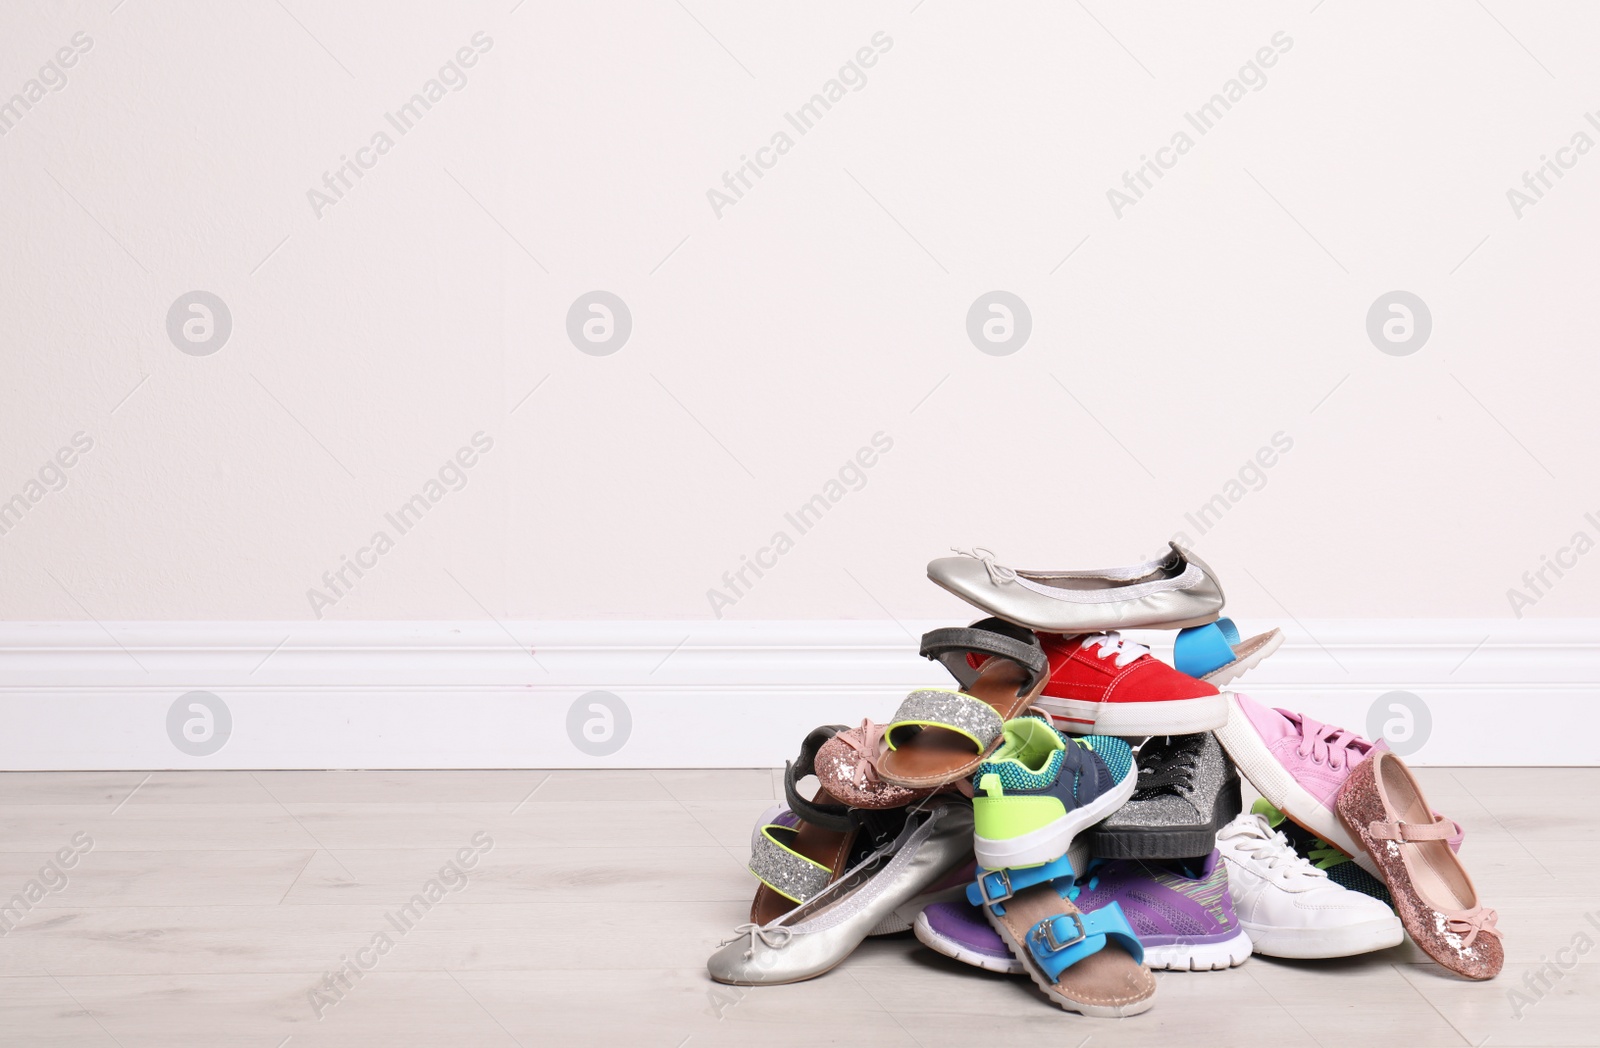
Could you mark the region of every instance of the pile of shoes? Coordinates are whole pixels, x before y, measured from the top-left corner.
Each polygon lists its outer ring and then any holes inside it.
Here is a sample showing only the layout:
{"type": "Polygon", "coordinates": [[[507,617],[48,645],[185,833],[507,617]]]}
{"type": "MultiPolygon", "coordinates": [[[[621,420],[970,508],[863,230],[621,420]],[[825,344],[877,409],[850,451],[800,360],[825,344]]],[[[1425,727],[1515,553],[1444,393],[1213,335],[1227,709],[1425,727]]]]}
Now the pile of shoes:
{"type": "Polygon", "coordinates": [[[931,562],[928,577],[989,615],[966,627],[935,629],[921,638],[921,655],[946,667],[958,686],[912,690],[888,722],[818,727],[785,770],[785,802],[764,813],[753,834],[750,869],[760,881],[749,917],[707,962],[713,980],[740,985],[772,985],[815,978],[842,962],[866,937],[912,930],[921,944],[974,967],[1029,976],[1053,1004],[1089,1016],[1129,1016],[1150,1009],[1157,988],[1151,970],[1227,970],[1255,954],[1291,958],[1341,957],[1397,946],[1407,934],[1438,963],[1470,979],[1493,978],[1504,960],[1494,910],[1484,907],[1458,857],[1462,828],[1430,809],[1408,767],[1382,743],[1221,689],[1271,654],[1283,640],[1277,629],[1244,640],[1223,611],[1223,591],[1210,568],[1175,543],[1167,556],[1128,568],[1088,571],[1028,571],[1005,567],[984,549],[931,562]],[[1124,628],[1176,629],[1171,666],[1120,633],[1124,628]],[[1261,797],[1244,812],[1240,773],[1261,797]],[[798,787],[813,774],[820,785],[809,800],[798,787]]]}

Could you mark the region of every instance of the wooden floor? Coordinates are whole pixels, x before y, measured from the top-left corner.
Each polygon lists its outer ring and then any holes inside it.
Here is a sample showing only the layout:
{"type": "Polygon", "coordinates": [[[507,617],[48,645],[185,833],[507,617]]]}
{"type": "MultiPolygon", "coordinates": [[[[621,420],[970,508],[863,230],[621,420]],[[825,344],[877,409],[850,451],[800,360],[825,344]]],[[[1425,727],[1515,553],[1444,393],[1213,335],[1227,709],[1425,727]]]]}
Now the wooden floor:
{"type": "Polygon", "coordinates": [[[0,904],[38,881],[32,910],[1,915],[0,1046],[104,1048],[575,1045],[910,1045],[970,1048],[1017,1036],[1028,1045],[1108,1045],[1279,1046],[1600,1045],[1600,948],[1600,874],[1600,769],[1433,769],[1422,772],[1429,800],[1468,827],[1463,857],[1506,934],[1508,965],[1498,981],[1473,985],[1444,973],[1411,946],[1346,961],[1289,963],[1257,957],[1231,972],[1162,974],[1154,1010],[1129,1020],[1090,1020],[1056,1011],[1026,981],[965,968],[923,949],[909,934],[870,941],[834,973],[801,985],[735,991],[708,982],[703,960],[745,915],[754,882],[743,869],[752,821],[778,796],[773,771],[525,772],[0,773],[0,904]],[[436,904],[401,911],[432,879],[436,904]],[[64,848],[72,867],[59,875],[45,866],[64,848]]]}

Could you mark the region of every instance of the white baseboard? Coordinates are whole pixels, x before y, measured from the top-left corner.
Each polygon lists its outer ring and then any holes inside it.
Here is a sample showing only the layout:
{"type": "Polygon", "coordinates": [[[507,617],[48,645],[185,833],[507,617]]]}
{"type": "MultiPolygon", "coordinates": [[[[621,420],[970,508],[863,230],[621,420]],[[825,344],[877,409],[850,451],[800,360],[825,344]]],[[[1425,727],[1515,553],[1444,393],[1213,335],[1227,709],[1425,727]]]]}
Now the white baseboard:
{"type": "MultiPolygon", "coordinates": [[[[101,769],[743,767],[780,765],[816,724],[884,720],[910,686],[940,682],[944,672],[916,655],[916,635],[940,623],[870,621],[660,622],[124,623],[0,623],[0,767],[8,770],[101,769]],[[584,752],[568,733],[569,709],[592,691],[620,699],[632,724],[620,749],[600,757],[584,752]],[[169,711],[190,691],[215,695],[233,724],[221,747],[205,755],[186,754],[168,734],[169,711]]],[[[1373,703],[1392,690],[1416,695],[1432,726],[1412,762],[1439,765],[1571,765],[1600,763],[1600,620],[1339,620],[1290,625],[1284,648],[1234,686],[1262,700],[1367,734],[1373,703]]],[[[204,736],[206,715],[183,702],[176,717],[204,736]]],[[[604,714],[582,708],[577,718],[604,736],[604,714]]],[[[1139,636],[1164,653],[1171,635],[1139,636]]]]}

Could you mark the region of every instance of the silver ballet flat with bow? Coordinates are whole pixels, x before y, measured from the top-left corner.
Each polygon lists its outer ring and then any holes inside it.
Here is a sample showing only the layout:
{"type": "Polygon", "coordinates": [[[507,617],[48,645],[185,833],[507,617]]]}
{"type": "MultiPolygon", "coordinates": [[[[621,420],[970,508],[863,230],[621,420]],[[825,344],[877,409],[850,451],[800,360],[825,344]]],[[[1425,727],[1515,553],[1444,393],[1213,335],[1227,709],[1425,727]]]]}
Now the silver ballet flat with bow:
{"type": "MultiPolygon", "coordinates": [[[[926,904],[928,890],[948,874],[973,860],[973,817],[970,801],[942,798],[909,815],[902,833],[802,905],[766,925],[740,924],[734,938],[722,944],[707,962],[708,972],[716,982],[743,986],[784,984],[806,980],[824,974],[846,959],[864,939],[891,918],[904,918],[907,926],[917,915],[900,911],[926,904]]],[[[964,892],[964,884],[952,890],[964,892]]]]}
{"type": "Polygon", "coordinates": [[[1150,562],[1121,568],[1082,570],[1028,570],[999,565],[990,551],[980,548],[931,561],[926,569],[929,579],[989,614],[1042,632],[1076,634],[1136,628],[1177,629],[1205,625],[1219,619],[1225,600],[1219,580],[1207,565],[1175,542],[1169,553],[1150,562]]]}

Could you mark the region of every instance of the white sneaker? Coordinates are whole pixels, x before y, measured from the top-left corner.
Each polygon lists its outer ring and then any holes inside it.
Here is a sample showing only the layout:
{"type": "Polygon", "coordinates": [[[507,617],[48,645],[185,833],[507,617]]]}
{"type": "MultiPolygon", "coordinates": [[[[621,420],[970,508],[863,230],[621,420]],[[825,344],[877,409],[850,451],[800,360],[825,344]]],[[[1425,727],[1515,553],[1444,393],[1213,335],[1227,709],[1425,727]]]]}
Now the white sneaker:
{"type": "Polygon", "coordinates": [[[1296,852],[1286,837],[1271,828],[1263,815],[1245,812],[1217,832],[1216,844],[1229,872],[1229,888],[1241,926],[1251,940],[1256,953],[1286,958],[1329,958],[1358,954],[1397,946],[1405,939],[1400,919],[1381,901],[1339,885],[1296,852]]]}

